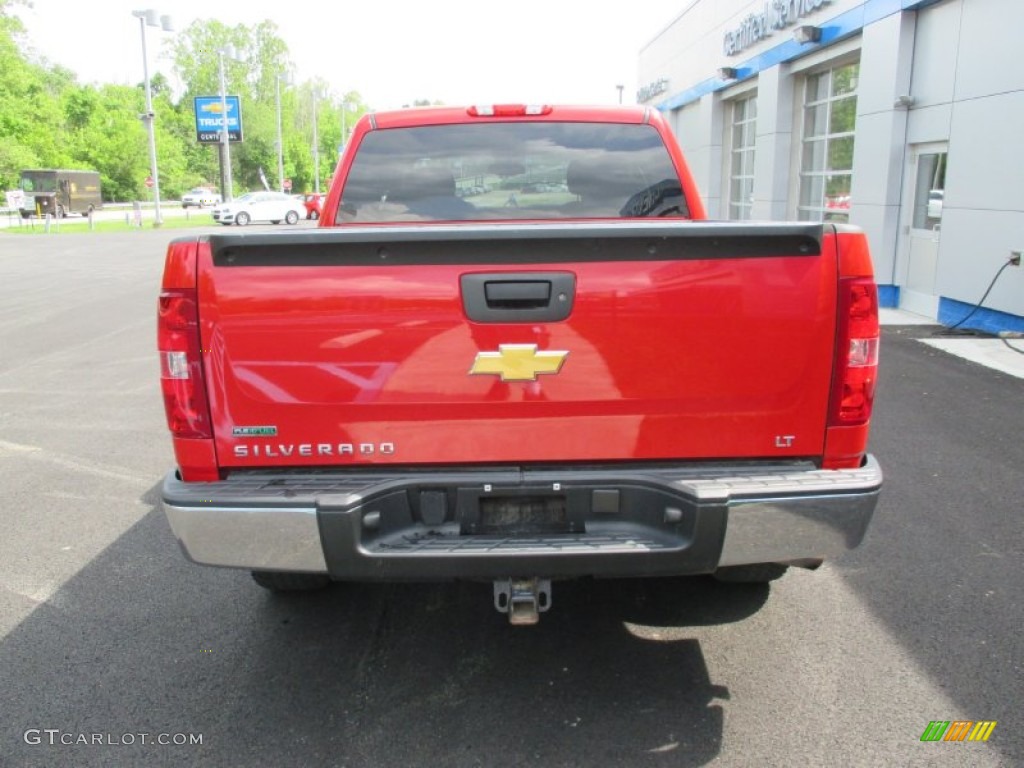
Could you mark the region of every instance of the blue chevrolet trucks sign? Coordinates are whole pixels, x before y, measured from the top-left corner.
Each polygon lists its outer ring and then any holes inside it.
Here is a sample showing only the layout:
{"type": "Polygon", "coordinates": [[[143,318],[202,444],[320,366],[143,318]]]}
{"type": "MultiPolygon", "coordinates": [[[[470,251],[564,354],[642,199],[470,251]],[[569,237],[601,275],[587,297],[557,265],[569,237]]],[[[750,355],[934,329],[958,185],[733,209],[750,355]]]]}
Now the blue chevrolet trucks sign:
{"type": "MultiPolygon", "coordinates": [[[[197,140],[201,143],[217,143],[221,141],[221,132],[223,124],[223,104],[220,96],[196,96],[194,100],[197,140]]],[[[230,142],[242,142],[242,126],[240,108],[240,100],[238,96],[226,96],[227,120],[227,126],[230,142]]]]}

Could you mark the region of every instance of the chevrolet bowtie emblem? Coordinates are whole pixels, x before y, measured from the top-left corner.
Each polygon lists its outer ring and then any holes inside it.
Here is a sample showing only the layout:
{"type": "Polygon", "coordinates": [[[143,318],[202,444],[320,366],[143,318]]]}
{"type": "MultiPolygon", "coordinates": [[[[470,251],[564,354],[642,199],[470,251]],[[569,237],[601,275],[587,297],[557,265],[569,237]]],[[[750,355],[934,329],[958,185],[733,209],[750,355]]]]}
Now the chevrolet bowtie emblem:
{"type": "Polygon", "coordinates": [[[479,352],[468,374],[488,374],[499,375],[502,381],[535,381],[538,374],[553,374],[558,373],[568,355],[568,351],[538,351],[537,344],[500,344],[497,352],[479,352]]]}

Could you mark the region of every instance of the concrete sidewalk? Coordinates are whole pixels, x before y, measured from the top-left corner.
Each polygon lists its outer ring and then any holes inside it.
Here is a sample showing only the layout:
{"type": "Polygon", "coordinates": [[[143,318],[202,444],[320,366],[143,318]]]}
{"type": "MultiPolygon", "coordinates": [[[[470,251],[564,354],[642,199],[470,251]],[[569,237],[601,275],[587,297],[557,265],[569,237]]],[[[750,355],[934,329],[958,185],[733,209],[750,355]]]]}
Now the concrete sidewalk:
{"type": "Polygon", "coordinates": [[[1005,341],[1003,339],[968,336],[941,336],[943,327],[934,320],[897,309],[882,308],[880,312],[882,326],[932,326],[937,334],[931,337],[925,336],[918,340],[932,347],[987,367],[1024,379],[1024,339],[1013,339],[1005,341]]]}

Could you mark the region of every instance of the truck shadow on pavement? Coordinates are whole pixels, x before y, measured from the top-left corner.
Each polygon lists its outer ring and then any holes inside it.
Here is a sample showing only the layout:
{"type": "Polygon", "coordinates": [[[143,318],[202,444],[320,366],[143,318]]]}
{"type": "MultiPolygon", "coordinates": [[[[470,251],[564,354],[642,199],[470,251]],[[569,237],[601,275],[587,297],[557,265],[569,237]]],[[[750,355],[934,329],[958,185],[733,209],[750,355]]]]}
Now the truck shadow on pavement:
{"type": "MultiPolygon", "coordinates": [[[[337,585],[318,593],[283,597],[260,590],[245,572],[202,568],[183,561],[161,510],[156,506],[11,632],[0,647],[0,680],[6,699],[0,723],[0,751],[18,765],[202,764],[215,765],[464,766],[706,764],[722,750],[724,687],[713,685],[699,644],[687,627],[741,621],[763,606],[769,589],[719,585],[706,579],[556,582],[552,608],[534,628],[515,628],[493,609],[490,583],[337,585]],[[27,729],[59,729],[64,733],[113,735],[116,744],[27,744],[27,729]],[[202,745],[124,745],[122,734],[202,734],[202,745]]],[[[153,505],[156,488],[144,497],[153,505]]]]}

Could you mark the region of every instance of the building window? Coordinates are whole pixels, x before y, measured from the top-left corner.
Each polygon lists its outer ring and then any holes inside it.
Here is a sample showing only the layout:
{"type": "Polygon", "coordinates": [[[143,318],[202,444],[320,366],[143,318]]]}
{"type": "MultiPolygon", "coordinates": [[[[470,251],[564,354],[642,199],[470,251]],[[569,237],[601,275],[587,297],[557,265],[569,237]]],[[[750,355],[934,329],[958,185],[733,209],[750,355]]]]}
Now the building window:
{"type": "Polygon", "coordinates": [[[941,221],[944,198],[947,153],[922,154],[918,157],[912,227],[916,229],[936,230],[941,221]]]}
{"type": "Polygon", "coordinates": [[[755,147],[756,139],[756,95],[733,101],[731,113],[730,164],[729,176],[730,184],[728,218],[736,220],[750,220],[753,200],[755,147]]]}
{"type": "Polygon", "coordinates": [[[805,87],[802,151],[799,178],[798,216],[799,220],[847,222],[849,217],[859,63],[853,63],[809,75],[805,87]]]}
{"type": "Polygon", "coordinates": [[[732,101],[732,121],[730,125],[729,153],[729,219],[749,219],[754,202],[754,146],[757,141],[758,103],[758,96],[750,96],[732,101]]]}

